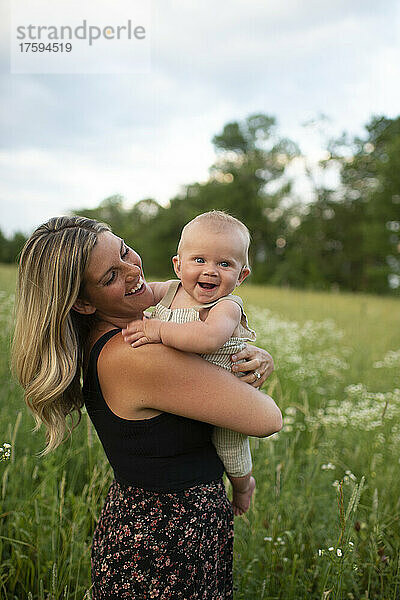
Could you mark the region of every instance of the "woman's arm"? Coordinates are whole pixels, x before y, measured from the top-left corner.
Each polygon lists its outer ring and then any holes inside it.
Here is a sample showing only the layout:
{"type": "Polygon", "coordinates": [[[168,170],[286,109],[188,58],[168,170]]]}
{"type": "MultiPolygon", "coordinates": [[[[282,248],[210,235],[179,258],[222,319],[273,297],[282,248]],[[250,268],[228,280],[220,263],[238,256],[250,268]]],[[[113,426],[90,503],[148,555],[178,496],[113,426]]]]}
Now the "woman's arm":
{"type": "Polygon", "coordinates": [[[121,417],[129,419],[140,419],[149,410],[168,412],[234,430],[249,435],[264,437],[280,430],[282,423],[281,412],[271,398],[234,377],[230,373],[211,364],[197,356],[181,352],[160,344],[148,345],[133,349],[123,342],[122,336],[117,335],[105,345],[100,355],[98,363],[99,378],[103,394],[111,410],[121,417]]]}

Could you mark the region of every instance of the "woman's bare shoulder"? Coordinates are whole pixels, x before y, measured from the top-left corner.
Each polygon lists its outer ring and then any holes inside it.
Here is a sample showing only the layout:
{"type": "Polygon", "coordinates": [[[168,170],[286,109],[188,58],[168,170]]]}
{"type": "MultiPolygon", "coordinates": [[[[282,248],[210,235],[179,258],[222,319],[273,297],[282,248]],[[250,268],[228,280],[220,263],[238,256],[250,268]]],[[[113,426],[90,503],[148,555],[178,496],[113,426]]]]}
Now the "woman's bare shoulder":
{"type": "Polygon", "coordinates": [[[101,351],[100,358],[106,369],[112,371],[115,376],[117,372],[122,373],[124,369],[139,368],[145,372],[153,370],[156,362],[159,367],[168,362],[171,348],[166,347],[161,344],[150,344],[144,345],[138,348],[134,348],[124,341],[120,331],[106,343],[101,351]]]}
{"type": "Polygon", "coordinates": [[[151,407],[151,403],[146,403],[142,400],[156,390],[155,383],[155,373],[163,371],[166,363],[165,348],[160,344],[151,346],[149,345],[134,349],[124,342],[121,333],[117,333],[106,342],[99,355],[97,366],[99,380],[104,398],[112,411],[120,417],[128,419],[138,419],[151,417],[163,411],[151,407]]]}
{"type": "Polygon", "coordinates": [[[105,344],[99,357],[98,368],[99,374],[105,383],[116,388],[125,395],[130,396],[134,390],[137,397],[142,397],[151,408],[155,391],[164,388],[174,388],[178,390],[183,380],[189,380],[190,373],[196,370],[198,366],[203,367],[205,361],[198,356],[180,351],[160,344],[147,344],[134,349],[124,341],[121,334],[117,334],[105,344]]]}

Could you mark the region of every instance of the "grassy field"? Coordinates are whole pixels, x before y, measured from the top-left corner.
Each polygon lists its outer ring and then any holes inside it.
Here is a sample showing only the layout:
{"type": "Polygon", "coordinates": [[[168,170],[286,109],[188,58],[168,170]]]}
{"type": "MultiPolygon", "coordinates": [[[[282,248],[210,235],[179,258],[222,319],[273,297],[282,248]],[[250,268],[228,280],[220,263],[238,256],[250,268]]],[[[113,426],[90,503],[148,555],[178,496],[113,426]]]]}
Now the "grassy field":
{"type": "MultiPolygon", "coordinates": [[[[400,597],[399,459],[400,453],[400,354],[389,353],[400,348],[400,302],[395,299],[360,295],[319,293],[245,285],[241,290],[260,345],[270,350],[276,362],[276,372],[264,386],[281,406],[285,418],[282,432],[265,440],[252,439],[252,447],[257,488],[254,504],[245,516],[235,520],[235,600],[364,599],[394,600],[400,597]]],[[[5,600],[30,598],[79,600],[90,595],[90,548],[92,532],[111,478],[110,470],[86,415],[70,440],[45,459],[36,457],[43,446],[43,433],[31,434],[33,420],[24,407],[20,390],[10,376],[8,363],[14,269],[0,266],[0,444],[11,443],[11,458],[0,462],[0,598],[5,600]]]]}

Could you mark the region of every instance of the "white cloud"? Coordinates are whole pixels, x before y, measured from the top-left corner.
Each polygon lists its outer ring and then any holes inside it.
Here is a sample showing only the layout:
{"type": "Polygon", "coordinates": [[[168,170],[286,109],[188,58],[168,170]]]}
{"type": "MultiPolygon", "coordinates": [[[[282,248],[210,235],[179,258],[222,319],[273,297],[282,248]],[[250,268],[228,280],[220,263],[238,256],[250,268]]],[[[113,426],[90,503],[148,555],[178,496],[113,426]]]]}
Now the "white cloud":
{"type": "MultiPolygon", "coordinates": [[[[373,112],[397,116],[400,86],[397,75],[399,62],[398,17],[394,0],[380,4],[370,0],[323,2],[319,0],[286,0],[277,4],[260,0],[233,0],[228,4],[217,4],[208,0],[198,3],[181,0],[153,0],[153,69],[150,75],[125,76],[11,76],[6,73],[0,76],[0,112],[1,230],[10,231],[18,227],[28,230],[53,214],[77,207],[96,205],[108,195],[120,192],[132,203],[144,197],[151,197],[164,202],[177,193],[181,185],[206,178],[208,168],[213,161],[212,137],[228,121],[244,118],[252,112],[263,112],[277,116],[281,132],[301,142],[307,152],[318,153],[323,140],[316,134],[306,133],[300,124],[322,112],[333,117],[326,134],[335,135],[343,129],[359,133],[373,112]],[[12,213],[19,206],[17,219],[12,213]]],[[[2,44],[0,64],[4,64],[6,49],[2,44]]]]}

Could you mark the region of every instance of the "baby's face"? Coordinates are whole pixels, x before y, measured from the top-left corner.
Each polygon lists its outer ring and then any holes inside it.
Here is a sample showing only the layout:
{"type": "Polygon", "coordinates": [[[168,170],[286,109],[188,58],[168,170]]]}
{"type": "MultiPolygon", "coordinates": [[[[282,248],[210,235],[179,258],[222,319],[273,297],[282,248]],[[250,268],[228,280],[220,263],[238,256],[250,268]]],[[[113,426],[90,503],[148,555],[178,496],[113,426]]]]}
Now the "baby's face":
{"type": "Polygon", "coordinates": [[[244,266],[246,246],[242,233],[237,228],[229,227],[217,230],[203,224],[195,224],[185,233],[181,245],[179,257],[174,257],[173,261],[176,274],[181,280],[183,288],[196,302],[203,304],[211,302],[229,294],[242,282],[249,273],[249,269],[244,266]]]}

